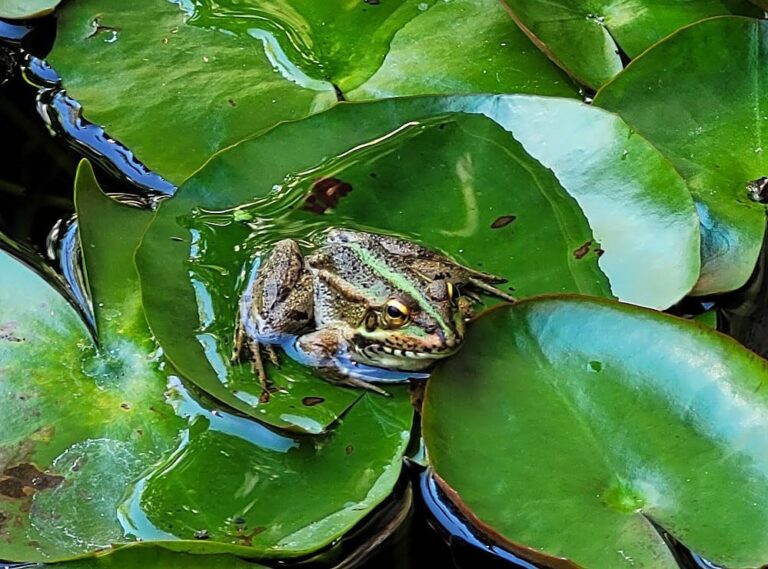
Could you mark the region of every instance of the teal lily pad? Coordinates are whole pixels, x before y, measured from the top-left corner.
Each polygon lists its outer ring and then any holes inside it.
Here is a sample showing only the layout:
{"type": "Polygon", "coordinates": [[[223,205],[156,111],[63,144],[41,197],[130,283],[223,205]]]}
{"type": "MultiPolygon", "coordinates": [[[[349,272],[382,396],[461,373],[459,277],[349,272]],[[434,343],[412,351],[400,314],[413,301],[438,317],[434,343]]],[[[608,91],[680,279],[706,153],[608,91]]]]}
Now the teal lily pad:
{"type": "Polygon", "coordinates": [[[763,37],[768,31],[768,22],[734,17],[713,18],[681,30],[638,58],[621,74],[598,93],[594,103],[620,114],[630,126],[649,140],[667,156],[687,181],[696,202],[702,225],[702,275],[693,293],[708,294],[734,290],[745,283],[754,269],[765,231],[765,207],[750,198],[752,182],[768,175],[768,148],[763,141],[767,139],[766,116],[760,105],[768,75],[768,57],[763,37]]]}
{"type": "Polygon", "coordinates": [[[0,0],[0,18],[15,19],[24,19],[41,17],[51,13],[57,7],[61,0],[0,0]]]}
{"type": "Polygon", "coordinates": [[[560,0],[503,0],[511,15],[522,29],[540,49],[578,81],[595,89],[606,83],[623,69],[621,52],[633,59],[657,42],[680,28],[710,17],[734,14],[761,17],[761,11],[745,0],[726,2],[719,0],[686,0],[671,2],[608,0],[593,1],[589,0],[566,1],[560,0]]]}
{"type": "Polygon", "coordinates": [[[57,39],[48,60],[61,75],[68,93],[83,105],[85,118],[103,126],[109,134],[131,149],[147,166],[177,185],[204,163],[212,153],[282,121],[305,117],[334,105],[338,99],[357,88],[352,98],[367,98],[403,94],[521,92],[556,95],[576,95],[568,79],[516,30],[495,0],[426,0],[391,0],[374,5],[361,1],[350,2],[341,11],[336,3],[301,0],[246,4],[229,0],[218,2],[174,3],[163,0],[140,0],[129,5],[119,0],[80,0],[66,4],[59,12],[57,39]],[[410,53],[418,53],[421,67],[418,81],[409,73],[401,87],[393,84],[392,75],[400,65],[409,65],[410,53]],[[463,22],[461,45],[435,25],[452,20],[463,22]],[[467,58],[446,58],[445,53],[459,47],[467,58]],[[364,88],[360,86],[375,74],[373,82],[364,88]]]}
{"type": "MultiPolygon", "coordinates": [[[[292,392],[323,383],[283,356],[283,368],[268,370],[273,381],[285,390],[265,403],[258,401],[261,390],[249,366],[230,364],[238,301],[252,266],[278,239],[292,237],[311,250],[328,227],[348,227],[398,234],[438,249],[466,265],[506,277],[515,295],[570,291],[614,296],[663,309],[683,297],[698,277],[698,228],[692,202],[684,184],[658,152],[631,131],[615,116],[571,100],[517,96],[473,97],[418,98],[342,105],[304,121],[286,124],[219,153],[181,188],[178,195],[162,204],[137,253],[144,307],[150,325],[164,352],[180,373],[208,393],[244,413],[285,429],[281,408],[299,404],[292,392]],[[546,145],[549,136],[557,131],[562,145],[546,145]]],[[[338,393],[350,393],[347,389],[327,386],[338,393]]]]}
{"type": "MultiPolygon", "coordinates": [[[[392,388],[392,398],[356,396],[328,433],[318,438],[277,433],[254,421],[232,413],[189,389],[152,343],[140,308],[137,276],[131,258],[151,212],[119,204],[102,194],[87,161],[78,169],[76,194],[84,260],[94,299],[99,342],[97,347],[73,306],[52,285],[13,255],[0,251],[0,361],[3,420],[0,424],[0,560],[52,562],[113,550],[140,541],[187,553],[231,553],[250,558],[287,558],[311,554],[342,537],[392,492],[409,438],[413,412],[407,390],[392,388]]],[[[298,422],[304,409],[294,410],[298,422]]],[[[312,409],[323,406],[316,399],[312,409]]]]}
{"type": "Polygon", "coordinates": [[[426,389],[423,417],[423,434],[434,473],[455,504],[492,539],[546,566],[610,569],[628,567],[678,568],[660,532],[666,532],[717,566],[735,568],[762,567],[768,559],[768,504],[764,498],[768,477],[768,389],[768,363],[731,339],[693,321],[603,299],[569,296],[530,299],[492,311],[476,321],[464,352],[439,368],[426,389]]]}

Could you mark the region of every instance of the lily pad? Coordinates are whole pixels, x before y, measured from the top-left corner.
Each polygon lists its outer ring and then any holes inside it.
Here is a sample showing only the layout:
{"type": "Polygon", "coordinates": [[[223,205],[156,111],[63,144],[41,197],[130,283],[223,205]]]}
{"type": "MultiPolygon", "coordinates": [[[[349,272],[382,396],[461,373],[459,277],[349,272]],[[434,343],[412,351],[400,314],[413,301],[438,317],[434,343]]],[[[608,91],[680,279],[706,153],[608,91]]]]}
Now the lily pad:
{"type": "Polygon", "coordinates": [[[0,359],[3,420],[0,424],[0,559],[19,561],[59,561],[142,540],[181,552],[232,553],[247,557],[285,558],[306,555],[338,539],[389,495],[398,477],[411,426],[412,410],[407,391],[392,388],[392,399],[362,397],[337,420],[332,433],[317,438],[282,436],[251,420],[232,414],[189,391],[150,343],[142,312],[137,312],[138,282],[130,260],[149,212],[116,203],[101,193],[87,162],[78,169],[76,193],[85,262],[94,296],[100,346],[97,350],[74,308],[48,283],[15,257],[0,251],[0,359]],[[103,275],[107,266],[123,272],[120,279],[103,275]]]}
{"type": "Polygon", "coordinates": [[[755,266],[766,227],[764,206],[750,199],[749,183],[768,175],[767,114],[760,102],[764,97],[764,85],[768,84],[768,49],[763,39],[768,30],[768,22],[732,17],[722,17],[708,20],[683,29],[638,58],[627,69],[598,93],[595,103],[620,114],[631,127],[647,138],[669,158],[687,181],[696,202],[702,224],[702,276],[693,293],[706,294],[732,290],[744,285],[755,266]]]}
{"type": "Polygon", "coordinates": [[[60,11],[56,43],[48,59],[62,76],[68,93],[84,105],[86,118],[99,124],[129,148],[149,167],[177,184],[218,149],[279,121],[301,117],[334,104],[336,97],[330,84],[321,80],[305,86],[298,85],[287,71],[279,72],[270,61],[259,41],[187,25],[187,16],[176,4],[163,0],[141,0],[128,4],[119,0],[85,0],[69,3],[60,11]]]}
{"type": "Polygon", "coordinates": [[[498,0],[453,0],[449,2],[439,1],[406,24],[396,33],[389,44],[386,56],[374,73],[362,84],[347,93],[347,100],[368,100],[407,95],[484,93],[521,93],[562,96],[578,96],[577,90],[572,81],[540,52],[516,26],[511,25],[509,17],[498,0]]]}
{"type": "Polygon", "coordinates": [[[51,13],[57,7],[61,0],[0,0],[0,18],[15,19],[23,19],[40,17],[51,13]]]}
{"type": "Polygon", "coordinates": [[[768,390],[768,363],[729,338],[694,322],[602,299],[566,296],[532,299],[481,316],[468,336],[468,346],[458,357],[441,366],[428,385],[424,404],[423,433],[432,466],[443,488],[470,519],[494,539],[524,556],[549,566],[615,569],[621,567],[678,568],[656,525],[717,566],[742,568],[762,566],[768,559],[768,503],[764,500],[768,476],[768,390]]]}
{"type": "Polygon", "coordinates": [[[373,84],[354,94],[356,98],[409,93],[526,92],[559,95],[576,94],[568,79],[516,30],[494,0],[455,0],[449,3],[435,0],[393,0],[376,4],[355,0],[340,10],[338,3],[300,0],[245,4],[232,0],[175,4],[164,0],[139,0],[128,5],[120,0],[81,0],[66,4],[59,12],[57,39],[48,61],[60,72],[68,93],[83,105],[86,118],[103,126],[107,132],[128,147],[149,167],[178,185],[215,151],[284,120],[301,118],[334,105],[338,96],[361,85],[383,65],[373,84]],[[419,54],[420,79],[404,78],[402,89],[393,84],[391,76],[399,65],[410,65],[411,53],[419,54]],[[462,23],[460,44],[438,24],[453,20],[462,23]],[[464,58],[445,57],[447,51],[459,48],[464,58]]]}
{"type": "Polygon", "coordinates": [[[659,2],[652,0],[628,2],[624,0],[567,0],[503,0],[516,22],[539,48],[578,81],[596,89],[614,77],[623,67],[621,52],[633,59],[657,42],[678,29],[709,17],[734,14],[761,17],[761,11],[747,1],[697,0],[686,0],[671,2],[659,2]]]}
{"type": "Polygon", "coordinates": [[[138,567],[145,569],[188,569],[192,567],[196,569],[268,569],[264,566],[229,555],[209,555],[205,556],[177,553],[162,548],[142,545],[135,545],[112,552],[107,555],[99,555],[82,559],[56,564],[56,569],[134,569],[138,567]]]}
{"type": "Polygon", "coordinates": [[[571,100],[519,96],[418,98],[362,104],[342,104],[321,115],[281,126],[220,153],[184,185],[176,197],[163,203],[137,254],[145,310],[150,325],[165,353],[182,375],[213,396],[256,418],[285,428],[280,406],[298,403],[290,390],[323,384],[305,368],[288,367],[268,371],[275,383],[288,391],[263,404],[257,400],[261,390],[249,367],[229,365],[238,300],[252,266],[278,239],[292,237],[311,250],[328,227],[341,226],[398,234],[441,250],[466,265],[506,277],[515,295],[571,291],[622,298],[656,307],[667,307],[686,294],[698,276],[698,235],[696,214],[684,184],[660,155],[615,116],[571,100]],[[555,131],[563,145],[548,146],[545,141],[555,131]],[[596,230],[590,233],[587,218],[596,230]]]}

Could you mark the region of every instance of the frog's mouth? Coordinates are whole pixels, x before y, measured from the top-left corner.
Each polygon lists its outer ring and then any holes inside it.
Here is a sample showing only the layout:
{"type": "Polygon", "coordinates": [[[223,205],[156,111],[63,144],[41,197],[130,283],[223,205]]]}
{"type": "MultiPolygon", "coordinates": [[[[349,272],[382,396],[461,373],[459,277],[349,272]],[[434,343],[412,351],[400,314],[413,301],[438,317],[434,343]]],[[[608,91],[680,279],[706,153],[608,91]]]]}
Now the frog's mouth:
{"type": "Polygon", "coordinates": [[[459,346],[443,347],[437,349],[415,350],[391,346],[379,343],[367,343],[363,345],[355,343],[352,359],[359,362],[385,368],[408,370],[418,370],[423,369],[431,365],[436,361],[452,355],[457,351],[459,346]]]}

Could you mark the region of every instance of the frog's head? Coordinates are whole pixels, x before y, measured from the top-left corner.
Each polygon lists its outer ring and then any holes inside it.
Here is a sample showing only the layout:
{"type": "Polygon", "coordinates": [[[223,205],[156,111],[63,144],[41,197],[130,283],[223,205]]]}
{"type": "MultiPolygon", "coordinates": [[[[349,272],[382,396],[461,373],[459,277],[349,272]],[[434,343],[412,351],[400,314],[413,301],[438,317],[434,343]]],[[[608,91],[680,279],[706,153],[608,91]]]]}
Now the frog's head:
{"type": "Polygon", "coordinates": [[[354,361],[383,368],[406,370],[421,370],[433,363],[456,352],[463,341],[465,321],[469,313],[468,299],[460,297],[456,285],[444,279],[436,279],[413,291],[400,290],[374,306],[369,306],[358,328],[354,330],[351,343],[353,349],[351,356],[354,361]]]}

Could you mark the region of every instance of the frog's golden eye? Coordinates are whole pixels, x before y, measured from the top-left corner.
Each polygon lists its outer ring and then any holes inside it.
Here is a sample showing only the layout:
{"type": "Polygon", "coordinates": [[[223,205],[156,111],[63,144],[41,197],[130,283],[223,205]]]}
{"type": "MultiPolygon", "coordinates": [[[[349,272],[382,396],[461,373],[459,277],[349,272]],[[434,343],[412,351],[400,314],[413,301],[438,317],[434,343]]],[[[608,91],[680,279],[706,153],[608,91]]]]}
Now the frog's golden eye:
{"type": "Polygon", "coordinates": [[[410,313],[410,309],[405,304],[398,300],[394,299],[389,299],[384,306],[383,314],[384,320],[387,325],[391,327],[399,327],[404,325],[408,320],[410,313]]]}
{"type": "Polygon", "coordinates": [[[456,305],[460,296],[458,288],[451,283],[452,282],[447,282],[446,284],[449,297],[452,304],[456,305]]]}

